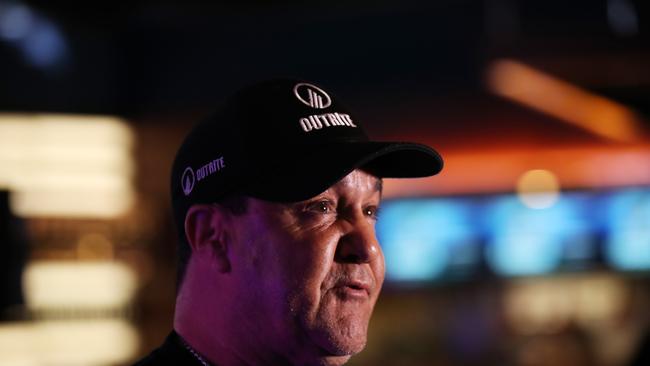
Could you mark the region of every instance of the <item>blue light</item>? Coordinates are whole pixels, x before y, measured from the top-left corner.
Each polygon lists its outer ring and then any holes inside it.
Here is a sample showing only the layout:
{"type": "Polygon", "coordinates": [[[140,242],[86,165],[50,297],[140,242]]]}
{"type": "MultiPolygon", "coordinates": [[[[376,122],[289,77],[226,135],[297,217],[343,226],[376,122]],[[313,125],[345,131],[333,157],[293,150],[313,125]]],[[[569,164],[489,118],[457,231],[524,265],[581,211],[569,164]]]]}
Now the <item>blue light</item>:
{"type": "Polygon", "coordinates": [[[584,208],[586,202],[583,197],[564,194],[556,204],[546,209],[533,209],[526,207],[516,196],[505,196],[497,199],[486,208],[485,216],[486,220],[486,230],[490,231],[490,239],[486,248],[486,258],[489,265],[496,273],[509,276],[538,275],[549,273],[557,269],[564,259],[566,248],[576,241],[583,243],[593,229],[590,221],[585,218],[584,208]]]}
{"type": "Polygon", "coordinates": [[[631,190],[611,197],[608,209],[610,226],[609,233],[604,250],[606,259],[610,265],[619,270],[650,270],[650,192],[642,190],[631,190]]]}
{"type": "Polygon", "coordinates": [[[26,6],[21,4],[14,4],[4,5],[0,4],[0,37],[6,40],[13,41],[22,39],[28,35],[34,23],[34,15],[30,9],[26,6]]]}
{"type": "Polygon", "coordinates": [[[62,32],[52,21],[32,10],[26,5],[17,2],[7,5],[0,4],[0,38],[5,40],[20,50],[26,61],[32,65],[47,71],[60,71],[68,60],[69,54],[68,44],[62,32]]]}
{"type": "Polygon", "coordinates": [[[377,225],[377,234],[385,254],[387,279],[395,281],[419,281],[434,280],[441,276],[449,267],[453,263],[464,265],[470,264],[474,260],[478,260],[478,255],[474,255],[471,248],[466,247],[474,241],[476,235],[472,230],[473,226],[469,222],[471,212],[470,207],[466,202],[460,202],[449,199],[437,199],[435,200],[413,200],[386,202],[382,207],[382,213],[377,225]],[[462,254],[454,261],[451,257],[451,250],[455,247],[460,247],[456,252],[462,254]]]}
{"type": "Polygon", "coordinates": [[[638,15],[634,4],[627,0],[607,0],[607,15],[610,26],[615,33],[624,36],[633,35],[638,33],[639,24],[638,15]]]}
{"type": "Polygon", "coordinates": [[[42,20],[37,24],[21,44],[25,56],[33,65],[46,68],[56,66],[61,64],[65,61],[68,52],[66,42],[62,35],[56,26],[48,21],[42,20]]]}
{"type": "Polygon", "coordinates": [[[600,265],[599,255],[600,244],[606,261],[612,268],[623,271],[650,271],[650,190],[646,188],[628,189],[606,191],[584,191],[564,192],[553,206],[545,209],[532,209],[524,205],[515,194],[399,200],[389,201],[384,204],[376,230],[386,256],[387,280],[401,282],[433,282],[445,279],[461,279],[477,274],[483,260],[494,273],[503,276],[525,276],[544,275],[559,271],[585,270],[600,265]]]}

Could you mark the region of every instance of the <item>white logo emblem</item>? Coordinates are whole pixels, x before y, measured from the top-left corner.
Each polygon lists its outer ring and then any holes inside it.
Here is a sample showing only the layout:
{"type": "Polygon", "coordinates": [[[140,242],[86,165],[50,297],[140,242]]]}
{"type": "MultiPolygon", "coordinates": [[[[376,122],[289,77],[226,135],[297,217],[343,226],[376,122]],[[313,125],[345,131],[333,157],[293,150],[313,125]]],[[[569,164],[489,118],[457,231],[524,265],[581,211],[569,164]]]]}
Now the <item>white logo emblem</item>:
{"type": "Polygon", "coordinates": [[[181,186],[185,195],[188,196],[192,191],[195,184],[195,177],[193,169],[191,167],[187,167],[183,173],[182,177],[181,178],[181,186]]]}
{"type": "Polygon", "coordinates": [[[331,104],[331,100],[327,93],[318,87],[311,84],[305,83],[298,83],[294,88],[294,93],[297,98],[303,103],[313,108],[320,109],[328,108],[331,104]]]}

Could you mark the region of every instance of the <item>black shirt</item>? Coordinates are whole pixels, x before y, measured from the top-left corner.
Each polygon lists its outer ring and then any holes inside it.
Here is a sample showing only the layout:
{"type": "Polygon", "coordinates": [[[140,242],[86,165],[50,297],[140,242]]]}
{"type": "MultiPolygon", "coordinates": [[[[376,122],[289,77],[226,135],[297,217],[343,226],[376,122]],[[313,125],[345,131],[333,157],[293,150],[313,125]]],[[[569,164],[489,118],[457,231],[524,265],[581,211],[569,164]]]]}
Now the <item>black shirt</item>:
{"type": "Polygon", "coordinates": [[[185,346],[179,335],[173,330],[166,339],[163,345],[153,351],[147,356],[136,363],[132,366],[170,366],[174,365],[185,366],[203,366],[200,360],[189,351],[185,346]]]}

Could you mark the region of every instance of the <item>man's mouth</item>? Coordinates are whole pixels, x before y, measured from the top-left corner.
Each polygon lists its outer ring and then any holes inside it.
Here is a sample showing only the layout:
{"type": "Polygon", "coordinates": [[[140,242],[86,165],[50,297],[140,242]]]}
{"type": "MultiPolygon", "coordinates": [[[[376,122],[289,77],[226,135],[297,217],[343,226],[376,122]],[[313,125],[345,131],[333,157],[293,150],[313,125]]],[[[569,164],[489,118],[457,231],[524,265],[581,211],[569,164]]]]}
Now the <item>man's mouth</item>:
{"type": "Polygon", "coordinates": [[[356,281],[345,281],[341,283],[336,286],[337,291],[342,295],[347,298],[358,299],[367,299],[370,295],[370,291],[371,286],[367,283],[362,281],[356,281]]]}

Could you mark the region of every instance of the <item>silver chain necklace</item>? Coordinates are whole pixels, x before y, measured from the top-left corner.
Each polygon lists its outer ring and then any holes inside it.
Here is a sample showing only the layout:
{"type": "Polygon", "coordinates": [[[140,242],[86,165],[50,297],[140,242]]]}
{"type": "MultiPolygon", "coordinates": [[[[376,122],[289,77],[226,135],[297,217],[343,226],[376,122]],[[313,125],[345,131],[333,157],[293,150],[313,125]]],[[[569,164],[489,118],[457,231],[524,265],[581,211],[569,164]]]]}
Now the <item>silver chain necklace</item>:
{"type": "Polygon", "coordinates": [[[208,362],[197,352],[179,335],[179,338],[184,347],[204,366],[210,366],[212,365],[208,362]]]}

